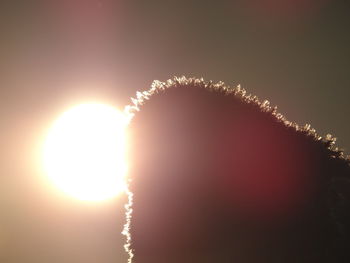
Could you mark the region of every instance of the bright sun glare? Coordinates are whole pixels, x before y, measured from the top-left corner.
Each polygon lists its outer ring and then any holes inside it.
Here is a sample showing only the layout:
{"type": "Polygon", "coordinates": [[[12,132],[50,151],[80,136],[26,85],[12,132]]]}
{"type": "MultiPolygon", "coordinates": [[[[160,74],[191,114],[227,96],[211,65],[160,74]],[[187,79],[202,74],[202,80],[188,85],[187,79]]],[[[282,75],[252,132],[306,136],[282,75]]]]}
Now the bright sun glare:
{"type": "Polygon", "coordinates": [[[44,164],[47,174],[56,186],[69,195],[81,200],[90,201],[100,201],[112,198],[125,190],[126,163],[125,156],[125,132],[127,121],[123,114],[116,109],[108,105],[93,103],[79,105],[63,113],[53,125],[46,139],[44,149],[44,164]]]}

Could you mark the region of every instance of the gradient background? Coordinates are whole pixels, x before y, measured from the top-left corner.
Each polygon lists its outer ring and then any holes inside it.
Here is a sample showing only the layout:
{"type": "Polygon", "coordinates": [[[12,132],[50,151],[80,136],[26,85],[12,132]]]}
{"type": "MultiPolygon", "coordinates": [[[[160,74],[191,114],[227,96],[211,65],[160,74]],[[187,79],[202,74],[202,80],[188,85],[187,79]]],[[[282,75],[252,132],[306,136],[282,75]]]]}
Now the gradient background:
{"type": "Polygon", "coordinates": [[[62,111],[76,104],[93,100],[113,104],[121,110],[138,89],[147,89],[153,79],[164,80],[176,75],[196,76],[233,85],[239,84],[262,99],[269,99],[289,119],[301,124],[310,123],[322,136],[329,132],[339,137],[338,144],[349,152],[350,145],[349,99],[350,95],[350,6],[346,0],[293,0],[183,1],[118,1],[66,0],[18,1],[1,2],[0,97],[1,139],[0,178],[0,261],[6,263],[14,262],[29,263],[127,262],[122,246],[124,241],[120,233],[122,229],[125,195],[101,204],[82,203],[63,195],[47,183],[41,169],[39,149],[49,126],[62,111]]]}

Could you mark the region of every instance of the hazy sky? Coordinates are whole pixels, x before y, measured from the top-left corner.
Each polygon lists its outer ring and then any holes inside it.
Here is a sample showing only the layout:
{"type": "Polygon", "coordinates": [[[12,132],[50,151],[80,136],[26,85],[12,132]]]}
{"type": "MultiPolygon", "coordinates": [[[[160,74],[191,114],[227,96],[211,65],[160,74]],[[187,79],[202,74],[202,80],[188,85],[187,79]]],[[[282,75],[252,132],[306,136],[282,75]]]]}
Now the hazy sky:
{"type": "Polygon", "coordinates": [[[245,89],[263,99],[269,99],[288,119],[302,124],[309,123],[322,135],[330,132],[339,138],[338,145],[350,152],[349,100],[350,96],[350,5],[344,0],[293,0],[185,1],[50,0],[30,1],[9,1],[1,4],[1,58],[0,62],[1,82],[0,90],[1,146],[2,151],[0,163],[0,262],[46,263],[65,262],[103,263],[125,262],[120,232],[123,224],[123,197],[99,205],[83,204],[66,197],[48,187],[42,178],[38,157],[38,149],[51,122],[63,111],[75,104],[92,100],[113,104],[121,110],[137,90],[147,89],[154,79],[165,80],[175,75],[196,76],[233,85],[241,84],[245,89]]]}

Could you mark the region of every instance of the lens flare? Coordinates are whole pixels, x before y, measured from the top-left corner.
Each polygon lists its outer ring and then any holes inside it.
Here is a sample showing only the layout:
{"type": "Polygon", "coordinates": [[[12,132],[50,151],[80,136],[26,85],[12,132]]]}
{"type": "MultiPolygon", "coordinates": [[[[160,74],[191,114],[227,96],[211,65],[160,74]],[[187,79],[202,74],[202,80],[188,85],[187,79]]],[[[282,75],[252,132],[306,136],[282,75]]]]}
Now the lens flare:
{"type": "Polygon", "coordinates": [[[127,120],[121,112],[110,106],[102,104],[92,103],[79,105],[65,112],[53,125],[46,139],[44,147],[44,167],[51,181],[60,189],[67,194],[80,200],[91,201],[100,201],[113,198],[126,189],[125,178],[127,167],[125,157],[125,132],[127,120]]]}

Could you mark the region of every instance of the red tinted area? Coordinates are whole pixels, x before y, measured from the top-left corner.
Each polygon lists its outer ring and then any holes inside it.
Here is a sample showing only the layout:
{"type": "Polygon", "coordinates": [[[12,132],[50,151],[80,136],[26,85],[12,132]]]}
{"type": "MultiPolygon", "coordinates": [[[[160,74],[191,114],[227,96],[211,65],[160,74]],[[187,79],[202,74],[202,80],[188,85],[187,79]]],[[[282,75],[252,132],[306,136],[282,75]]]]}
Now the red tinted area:
{"type": "MultiPolygon", "coordinates": [[[[170,88],[152,97],[135,116],[131,124],[130,139],[130,171],[133,181],[131,187],[134,197],[132,225],[133,247],[137,253],[135,259],[141,262],[218,262],[221,256],[225,256],[221,262],[288,262],[280,259],[273,261],[266,257],[263,261],[261,252],[275,256],[280,238],[289,243],[291,239],[284,229],[291,229],[297,218],[303,218],[313,198],[313,190],[317,173],[311,146],[312,140],[279,122],[269,113],[263,112],[255,103],[248,103],[235,96],[200,88],[170,88]]],[[[283,251],[288,257],[290,252],[283,251]]]]}
{"type": "Polygon", "coordinates": [[[222,143],[219,150],[221,158],[218,173],[221,182],[218,191],[224,194],[240,212],[239,213],[243,218],[248,216],[252,219],[277,219],[290,216],[304,207],[311,195],[311,187],[314,178],[314,174],[311,154],[297,135],[290,136],[285,127],[271,123],[271,117],[246,113],[222,130],[222,143]]]}

